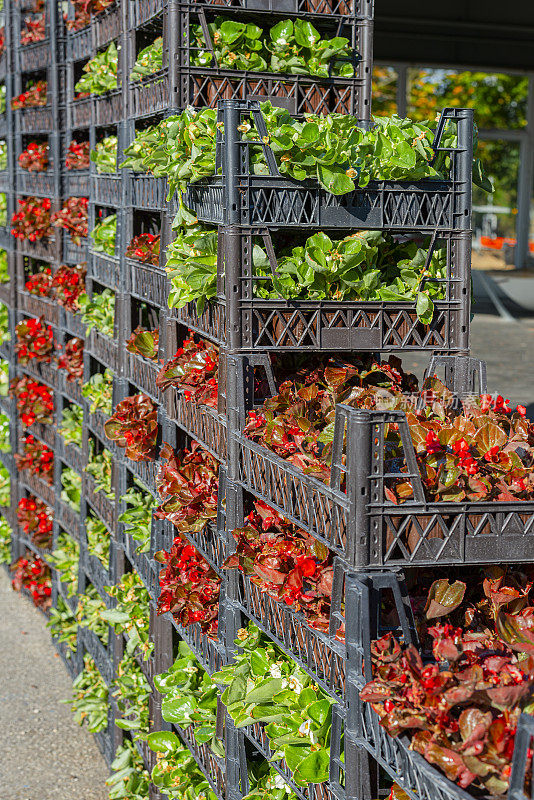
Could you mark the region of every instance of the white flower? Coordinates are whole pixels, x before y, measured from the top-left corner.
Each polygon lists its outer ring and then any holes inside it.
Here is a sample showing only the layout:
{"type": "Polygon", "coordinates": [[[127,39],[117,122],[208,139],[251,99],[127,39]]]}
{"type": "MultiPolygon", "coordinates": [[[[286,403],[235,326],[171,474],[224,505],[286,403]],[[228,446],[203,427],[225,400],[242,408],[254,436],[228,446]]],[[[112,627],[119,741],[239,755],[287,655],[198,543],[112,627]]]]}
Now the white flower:
{"type": "Polygon", "coordinates": [[[281,670],[279,666],[275,664],[270,667],[270,675],[274,678],[281,678],[282,676],[281,670]]]}
{"type": "Polygon", "coordinates": [[[297,694],[301,693],[303,689],[303,685],[298,678],[294,675],[289,677],[289,688],[297,694]]]}
{"type": "Polygon", "coordinates": [[[301,725],[298,730],[299,734],[303,736],[308,736],[310,735],[311,725],[312,723],[310,719],[306,719],[301,725]]]}

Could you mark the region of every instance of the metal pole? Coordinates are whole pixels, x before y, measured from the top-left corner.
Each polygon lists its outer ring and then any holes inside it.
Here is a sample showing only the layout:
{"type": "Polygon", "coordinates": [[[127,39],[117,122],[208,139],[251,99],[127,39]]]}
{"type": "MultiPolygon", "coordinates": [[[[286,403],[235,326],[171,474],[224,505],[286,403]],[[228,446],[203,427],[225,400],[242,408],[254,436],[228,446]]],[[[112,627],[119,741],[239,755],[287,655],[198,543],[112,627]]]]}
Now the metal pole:
{"type": "Polygon", "coordinates": [[[408,85],[407,81],[408,65],[400,65],[396,68],[397,74],[397,92],[396,96],[397,110],[398,117],[406,117],[407,113],[407,104],[408,96],[407,98],[408,85]]]}
{"type": "Polygon", "coordinates": [[[527,102],[527,120],[526,135],[520,144],[520,157],[518,177],[518,199],[517,203],[518,211],[516,222],[516,243],[514,263],[517,270],[526,266],[529,249],[530,206],[534,174],[534,75],[529,74],[529,86],[527,102]]]}

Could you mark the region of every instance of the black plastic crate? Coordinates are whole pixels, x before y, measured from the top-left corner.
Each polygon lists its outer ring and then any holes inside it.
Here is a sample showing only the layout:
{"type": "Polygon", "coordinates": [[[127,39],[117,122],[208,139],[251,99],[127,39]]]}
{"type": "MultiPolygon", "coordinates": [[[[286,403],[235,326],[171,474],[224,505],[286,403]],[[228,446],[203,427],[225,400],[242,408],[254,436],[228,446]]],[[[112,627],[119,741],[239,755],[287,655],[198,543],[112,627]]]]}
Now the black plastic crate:
{"type": "Polygon", "coordinates": [[[128,178],[130,182],[129,198],[129,202],[131,206],[144,209],[161,210],[165,210],[168,204],[166,199],[168,190],[167,182],[167,178],[155,178],[155,176],[136,173],[131,173],[128,178]]]}
{"type": "MultiPolygon", "coordinates": [[[[270,233],[267,229],[220,228],[219,232],[218,293],[199,316],[194,302],[174,312],[178,320],[203,336],[232,349],[272,351],[291,350],[390,351],[423,350],[447,352],[465,352],[468,346],[470,298],[470,275],[471,235],[467,232],[442,237],[441,245],[447,253],[447,278],[440,282],[444,297],[434,302],[434,316],[430,323],[422,323],[417,317],[416,302],[305,300],[263,299],[257,296],[255,289],[261,285],[253,276],[252,254],[254,237],[263,236],[273,273],[277,274],[277,265],[270,233]]],[[[433,239],[429,253],[429,261],[435,243],[433,239]]]]}
{"type": "Polygon", "coordinates": [[[269,163],[269,176],[252,175],[248,160],[248,143],[242,142],[238,127],[243,116],[253,117],[261,137],[268,134],[258,101],[228,101],[220,104],[219,115],[224,124],[225,137],[218,129],[217,160],[222,169],[221,176],[205,179],[189,186],[185,198],[186,205],[195,211],[199,221],[213,224],[273,227],[299,226],[303,228],[386,229],[439,234],[470,230],[471,210],[471,178],[473,151],[473,111],[468,109],[443,109],[433,146],[438,151],[446,122],[454,122],[457,126],[457,148],[450,152],[451,164],[450,179],[400,183],[381,181],[370,182],[366,189],[358,189],[341,196],[330,195],[314,181],[299,182],[283,178],[278,171],[273,154],[268,145],[263,145],[269,163]]]}
{"type": "MultiPolygon", "coordinates": [[[[339,404],[336,411],[330,486],[306,474],[238,432],[244,420],[243,356],[227,356],[227,402],[230,409],[242,408],[229,424],[230,436],[238,447],[239,457],[232,465],[239,485],[277,510],[284,516],[322,541],[351,565],[382,567],[386,566],[516,562],[529,561],[532,557],[531,532],[534,526],[534,503],[530,501],[451,503],[426,501],[412,441],[404,412],[398,411],[386,412],[358,410],[339,404]],[[397,506],[387,500],[384,493],[387,471],[384,459],[385,426],[389,423],[397,424],[401,436],[407,470],[406,479],[412,481],[415,498],[397,506]],[[341,489],[343,479],[346,489],[341,489]]],[[[480,363],[466,358],[441,357],[431,363],[427,373],[433,375],[440,362],[456,377],[454,383],[447,381],[456,392],[473,391],[477,369],[481,388],[483,383],[480,363]]]]}
{"type": "MultiPolygon", "coordinates": [[[[341,18],[352,17],[367,19],[373,19],[373,12],[374,0],[180,0],[180,5],[194,8],[198,7],[213,8],[218,12],[225,9],[233,12],[236,9],[252,11],[262,11],[286,15],[292,15],[296,14],[301,17],[308,18],[308,15],[320,16],[325,15],[329,17],[341,18]]],[[[316,21],[310,16],[310,21],[316,21]]]]}
{"type": "Polygon", "coordinates": [[[108,206],[117,207],[121,205],[122,201],[122,181],[123,177],[120,172],[115,174],[96,174],[92,175],[92,200],[96,203],[108,206]]]}
{"type": "Polygon", "coordinates": [[[89,170],[67,170],[64,166],[64,160],[62,165],[63,169],[62,176],[64,196],[83,196],[87,193],[89,185],[89,170]]]}
{"type": "Polygon", "coordinates": [[[42,172],[31,172],[22,169],[17,166],[16,171],[16,191],[21,194],[46,197],[56,196],[58,192],[57,187],[57,181],[58,177],[51,168],[42,172]]]}
{"type": "MultiPolygon", "coordinates": [[[[421,756],[410,749],[408,736],[391,737],[379,723],[379,719],[369,703],[363,703],[359,697],[360,690],[372,677],[371,642],[387,631],[387,625],[382,624],[379,602],[383,590],[392,590],[404,644],[417,644],[417,636],[409,599],[401,575],[386,571],[381,573],[353,573],[347,581],[347,604],[352,613],[347,616],[347,648],[350,676],[348,683],[348,704],[346,744],[352,749],[364,748],[378,764],[412,799],[467,800],[473,796],[448,779],[421,756]]],[[[532,765],[527,759],[534,738],[534,719],[523,713],[518,721],[508,797],[527,798],[525,782],[527,764],[530,776],[532,765]]],[[[354,760],[346,757],[348,788],[357,782],[354,760]]],[[[361,776],[370,784],[370,774],[361,776]]]]}
{"type": "Polygon", "coordinates": [[[37,107],[14,110],[15,123],[16,127],[22,132],[29,133],[53,133],[57,127],[57,120],[52,106],[44,106],[42,107],[37,107]]]}
{"type": "Polygon", "coordinates": [[[102,11],[92,17],[91,24],[93,35],[93,46],[96,50],[109,43],[120,35],[122,31],[121,4],[119,0],[117,0],[102,11]]]}
{"type": "Polygon", "coordinates": [[[122,88],[120,87],[103,94],[94,97],[93,114],[93,124],[101,126],[117,123],[123,118],[123,107],[122,88]]]}
{"type": "Polygon", "coordinates": [[[131,294],[139,299],[144,300],[152,304],[161,308],[166,308],[168,295],[169,285],[165,272],[154,266],[132,259],[125,259],[126,274],[129,279],[129,289],[131,294]]]}
{"type": "MultiPolygon", "coordinates": [[[[191,61],[197,49],[190,36],[191,26],[200,23],[205,41],[205,49],[214,53],[206,17],[206,9],[199,4],[182,5],[179,17],[180,24],[176,45],[179,65],[177,77],[170,73],[171,89],[174,88],[174,106],[182,108],[192,105],[199,107],[216,107],[220,100],[269,100],[296,115],[308,113],[322,114],[335,112],[355,114],[363,124],[370,120],[370,108],[373,24],[369,19],[357,19],[348,15],[338,20],[338,26],[330,30],[332,34],[345,36],[349,41],[351,52],[350,60],[354,68],[354,77],[331,76],[327,78],[311,75],[294,75],[269,72],[241,71],[217,66],[213,55],[214,66],[192,66],[191,61]]],[[[315,24],[334,21],[324,16],[316,19],[315,24]]]]}
{"type": "Polygon", "coordinates": [[[22,486],[26,487],[28,491],[38,497],[48,505],[52,509],[54,508],[55,498],[55,491],[54,484],[49,484],[36,475],[32,474],[27,470],[19,471],[19,480],[22,486]]]}
{"type": "Polygon", "coordinates": [[[111,339],[103,334],[98,329],[93,328],[87,336],[85,347],[87,351],[117,374],[119,371],[119,361],[120,355],[117,340],[111,339]]]}
{"type": "Polygon", "coordinates": [[[82,477],[83,494],[86,500],[101,519],[111,533],[115,530],[117,522],[117,508],[116,499],[108,497],[102,490],[96,492],[95,482],[93,477],[85,472],[82,477]]]}
{"type": "Polygon", "coordinates": [[[67,58],[74,61],[78,60],[87,59],[91,56],[92,46],[92,35],[90,24],[78,31],[67,31],[66,38],[66,46],[67,58]]]}
{"type": "Polygon", "coordinates": [[[36,43],[25,45],[21,45],[17,46],[16,50],[18,62],[18,69],[21,71],[33,71],[46,69],[50,62],[51,54],[51,42],[47,35],[45,40],[36,43]]]}
{"type": "Polygon", "coordinates": [[[225,462],[227,455],[227,432],[225,415],[210,407],[199,405],[186,399],[183,393],[171,387],[163,393],[166,412],[170,422],[175,424],[216,457],[225,462]]]}
{"type": "Polygon", "coordinates": [[[129,6],[128,10],[129,18],[129,28],[135,28],[140,26],[162,13],[163,9],[167,7],[167,0],[129,0],[129,6]]]}
{"type": "Polygon", "coordinates": [[[85,97],[78,100],[72,99],[67,106],[70,119],[70,127],[76,128],[81,127],[90,127],[92,120],[93,98],[91,97],[85,97]]]}
{"type": "Polygon", "coordinates": [[[102,253],[96,253],[90,250],[89,253],[89,275],[99,283],[103,284],[109,288],[117,290],[122,288],[122,274],[121,265],[119,257],[109,255],[102,253]]]}
{"type": "Polygon", "coordinates": [[[20,309],[30,316],[39,317],[43,316],[47,322],[56,327],[59,322],[59,306],[47,298],[38,296],[22,290],[19,285],[17,292],[17,297],[20,309]]]}

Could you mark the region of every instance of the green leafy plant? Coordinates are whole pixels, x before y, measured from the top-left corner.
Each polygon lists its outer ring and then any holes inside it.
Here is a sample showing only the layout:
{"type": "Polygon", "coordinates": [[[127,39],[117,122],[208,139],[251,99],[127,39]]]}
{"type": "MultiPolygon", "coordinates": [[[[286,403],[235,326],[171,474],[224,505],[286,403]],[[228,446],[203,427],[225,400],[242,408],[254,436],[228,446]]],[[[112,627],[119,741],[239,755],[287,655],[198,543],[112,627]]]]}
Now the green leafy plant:
{"type": "Polygon", "coordinates": [[[151,774],[151,780],[158,789],[171,800],[196,800],[200,798],[207,800],[217,800],[217,796],[212,790],[209,783],[199,768],[189,749],[183,745],[177,735],[171,732],[163,731],[149,733],[147,740],[150,748],[158,754],[158,761],[151,774]]]}
{"type": "Polygon", "coordinates": [[[7,251],[3,249],[0,249],[0,283],[7,283],[10,281],[10,277],[8,267],[8,260],[7,251]]]}
{"type": "Polygon", "coordinates": [[[12,531],[10,526],[4,517],[0,517],[0,564],[9,564],[11,561],[11,551],[12,531]]]}
{"type": "Polygon", "coordinates": [[[142,485],[136,481],[136,485],[129,488],[125,494],[121,497],[121,501],[127,505],[126,510],[119,516],[118,520],[124,524],[125,530],[139,545],[136,549],[136,553],[145,553],[149,551],[150,547],[151,526],[152,520],[152,513],[155,506],[155,501],[151,494],[142,487],[142,485]]]}
{"type": "MultiPolygon", "coordinates": [[[[226,69],[295,74],[310,74],[322,77],[336,76],[351,77],[354,72],[348,38],[342,37],[323,38],[310,22],[298,18],[294,21],[287,19],[272,27],[267,35],[263,29],[252,23],[243,23],[218,17],[208,27],[217,65],[226,69]]],[[[190,31],[198,51],[191,54],[191,63],[197,66],[215,66],[212,53],[207,48],[201,25],[194,25],[190,31]]]]}
{"type": "MultiPolygon", "coordinates": [[[[371,180],[404,181],[417,181],[428,178],[447,178],[450,166],[449,152],[440,151],[432,164],[434,132],[428,125],[397,117],[377,117],[371,130],[359,129],[357,119],[350,115],[335,113],[323,116],[306,115],[303,121],[295,119],[285,110],[273,107],[268,101],[260,105],[268,131],[261,144],[252,120],[243,122],[239,127],[244,141],[249,143],[250,168],[253,174],[269,174],[263,145],[270,145],[281,174],[298,181],[314,180],[329,193],[339,195],[367,186],[371,180]]],[[[169,116],[160,128],[160,141],[145,151],[142,163],[144,170],[169,177],[169,197],[177,190],[184,191],[188,184],[215,175],[215,154],[218,112],[214,109],[195,110],[189,107],[179,115],[169,116]]],[[[491,189],[479,162],[474,161],[473,179],[487,191],[491,189]]],[[[441,148],[453,147],[457,136],[449,124],[441,140],[441,148]]]]}
{"type": "Polygon", "coordinates": [[[87,629],[94,633],[103,644],[107,646],[109,635],[109,627],[101,615],[106,611],[106,604],[99,594],[96,588],[92,585],[88,585],[84,593],[79,595],[76,617],[79,626],[87,629]]]}
{"type": "Polygon", "coordinates": [[[110,369],[106,368],[104,373],[94,373],[82,387],[82,395],[86,398],[91,401],[90,410],[90,414],[98,410],[102,411],[105,415],[110,415],[112,411],[113,372],[110,369]]]}
{"type": "Polygon", "coordinates": [[[106,785],[109,789],[109,800],[147,800],[149,793],[149,774],[144,768],[144,764],[141,756],[133,742],[125,738],[122,745],[117,748],[115,757],[111,764],[111,775],[106,781],[106,785]]]}
{"type": "Polygon", "coordinates": [[[79,543],[64,531],[60,531],[56,543],[56,547],[49,557],[49,560],[57,570],[61,583],[65,585],[67,597],[72,597],[76,595],[78,590],[78,569],[80,552],[79,543]]]}
{"type": "Polygon", "coordinates": [[[118,58],[118,51],[115,43],[111,42],[107,49],[99,53],[87,62],[83,68],[84,75],[78,81],[75,85],[74,90],[77,93],[100,95],[117,88],[118,58]]]}
{"type": "MultiPolygon", "coordinates": [[[[264,299],[409,302],[414,305],[420,322],[430,324],[434,313],[434,300],[445,297],[445,280],[447,276],[446,251],[442,248],[434,249],[428,267],[425,267],[429,242],[397,242],[390,234],[377,231],[359,231],[340,240],[333,240],[324,232],[314,233],[303,245],[283,250],[277,258],[276,275],[272,270],[267,254],[259,239],[254,242],[252,257],[254,276],[259,279],[252,285],[255,295],[264,299]]],[[[200,314],[208,301],[217,295],[217,231],[180,225],[176,239],[169,246],[166,268],[172,287],[169,296],[169,306],[179,308],[195,300],[200,314]]]]}
{"type": "Polygon", "coordinates": [[[240,630],[236,642],[241,652],[237,655],[234,663],[222,668],[212,679],[227,686],[221,698],[238,729],[259,722],[265,723],[265,731],[273,750],[273,759],[283,758],[297,785],[306,786],[310,783],[323,783],[329,777],[329,745],[333,699],[311,681],[308,675],[275,645],[266,638],[255,625],[249,623],[248,628],[240,630]]]}
{"type": "Polygon", "coordinates": [[[89,553],[97,558],[102,564],[107,571],[109,567],[110,534],[106,526],[97,516],[90,513],[85,520],[85,526],[87,541],[87,548],[89,553]]]}
{"type": "Polygon", "coordinates": [[[157,691],[164,695],[162,703],[162,716],[165,721],[178,725],[184,730],[192,726],[194,737],[201,744],[208,743],[212,751],[219,757],[224,757],[223,742],[216,737],[216,721],[218,688],[208,674],[201,666],[195,656],[183,640],[178,647],[178,654],[173,664],[169,670],[154,677],[154,685],[157,691]]]}
{"type": "Polygon", "coordinates": [[[90,236],[93,241],[92,248],[94,252],[101,252],[111,256],[115,254],[116,235],[117,225],[117,214],[112,214],[105,217],[100,221],[96,223],[90,236]]]}
{"type": "Polygon", "coordinates": [[[9,390],[9,363],[4,359],[0,359],[0,397],[7,397],[9,390]]]}
{"type": "Polygon", "coordinates": [[[102,452],[96,454],[94,439],[89,439],[89,449],[88,462],[84,471],[92,476],[95,482],[95,492],[101,491],[109,498],[114,498],[115,494],[112,484],[113,472],[113,457],[111,453],[107,448],[103,448],[102,452]]]}
{"type": "Polygon", "coordinates": [[[0,452],[6,453],[11,452],[10,431],[10,421],[9,416],[3,413],[0,413],[0,452]]]}
{"type": "Polygon", "coordinates": [[[134,172],[150,172],[157,177],[162,177],[166,174],[165,169],[166,155],[161,151],[159,155],[159,161],[151,157],[158,146],[166,144],[168,121],[165,119],[156,125],[151,125],[137,131],[134,140],[124,150],[125,160],[120,164],[120,168],[127,168],[134,172]]]}
{"type": "Polygon", "coordinates": [[[70,404],[62,409],[62,419],[58,431],[63,438],[66,444],[74,444],[81,447],[82,441],[83,409],[79,406],[75,404],[70,404]]]}
{"type": "Polygon", "coordinates": [[[125,654],[118,666],[112,694],[115,699],[121,717],[115,719],[115,723],[118,728],[135,733],[134,740],[146,740],[149,728],[149,696],[151,692],[151,688],[138,663],[131,655],[125,654]]]}
{"type": "Polygon", "coordinates": [[[61,595],[58,595],[56,607],[52,606],[49,611],[49,619],[46,626],[50,629],[51,635],[61,643],[65,643],[67,646],[66,658],[71,658],[72,654],[76,652],[77,642],[77,633],[78,625],[75,617],[68,605],[61,595]]]}
{"type": "Polygon", "coordinates": [[[105,137],[95,145],[95,149],[90,151],[90,160],[96,164],[96,169],[98,174],[107,173],[115,173],[117,170],[117,136],[111,135],[105,137]]]}
{"type": "Polygon", "coordinates": [[[4,465],[0,463],[0,507],[6,507],[10,505],[11,497],[11,486],[10,473],[4,465]]]}
{"type": "Polygon", "coordinates": [[[126,652],[130,657],[139,651],[145,660],[150,656],[154,646],[149,639],[149,627],[150,605],[148,592],[137,572],[125,573],[116,585],[105,587],[107,593],[117,601],[114,608],[106,610],[101,617],[114,627],[115,633],[126,633],[128,640],[126,652]]]}
{"type": "Polygon", "coordinates": [[[84,669],[75,679],[73,683],[73,692],[71,701],[62,701],[70,704],[76,721],[79,725],[87,724],[88,730],[94,733],[106,729],[108,720],[108,689],[92,657],[87,654],[84,657],[84,669]]]}
{"type": "Polygon", "coordinates": [[[79,296],[78,301],[82,315],[82,321],[86,327],[88,333],[95,327],[103,334],[112,339],[114,334],[115,312],[115,293],[108,288],[104,288],[101,292],[94,291],[91,298],[85,293],[79,296]]]}
{"type": "Polygon", "coordinates": [[[61,500],[76,512],[80,512],[80,507],[82,483],[82,479],[80,475],[72,469],[68,467],[64,467],[61,474],[61,481],[62,487],[61,496],[61,500]]]}
{"type": "Polygon", "coordinates": [[[155,41],[141,51],[137,58],[130,74],[130,81],[133,82],[139,81],[159,71],[163,68],[163,38],[158,36],[155,41]]]}

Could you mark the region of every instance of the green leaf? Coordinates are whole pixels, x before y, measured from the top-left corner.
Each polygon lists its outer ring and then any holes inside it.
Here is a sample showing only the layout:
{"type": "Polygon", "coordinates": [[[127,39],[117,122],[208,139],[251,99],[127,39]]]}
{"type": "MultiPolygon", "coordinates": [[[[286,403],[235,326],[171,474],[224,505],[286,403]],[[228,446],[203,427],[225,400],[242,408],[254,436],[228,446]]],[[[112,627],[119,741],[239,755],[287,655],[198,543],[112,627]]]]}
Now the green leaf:
{"type": "Polygon", "coordinates": [[[170,755],[177,749],[180,747],[180,741],[175,733],[169,732],[159,731],[148,734],[147,738],[147,742],[151,750],[155,752],[159,752],[170,755]]]}

